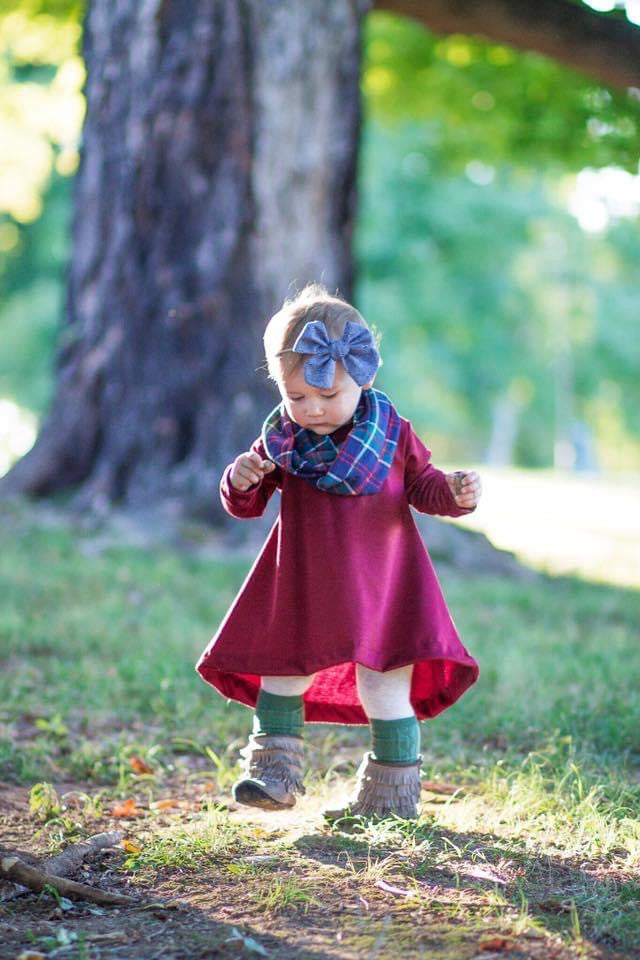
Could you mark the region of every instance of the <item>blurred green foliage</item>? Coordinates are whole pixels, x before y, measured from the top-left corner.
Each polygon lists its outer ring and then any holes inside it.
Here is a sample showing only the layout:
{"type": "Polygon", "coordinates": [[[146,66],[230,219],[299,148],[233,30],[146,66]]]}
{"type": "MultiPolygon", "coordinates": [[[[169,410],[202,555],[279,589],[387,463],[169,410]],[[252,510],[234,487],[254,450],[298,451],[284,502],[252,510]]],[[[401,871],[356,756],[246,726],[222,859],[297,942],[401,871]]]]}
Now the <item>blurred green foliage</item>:
{"type": "Polygon", "coordinates": [[[79,52],[83,3],[66,0],[23,0],[19,2],[0,1],[0,138],[3,148],[0,154],[0,395],[41,414],[49,402],[52,385],[52,357],[64,299],[64,272],[69,254],[71,176],[77,168],[80,131],[84,109],[81,87],[85,72],[79,52]]]}
{"type": "Polygon", "coordinates": [[[463,171],[470,158],[492,164],[517,164],[531,170],[542,165],[548,170],[564,171],[615,164],[636,173],[638,168],[638,141],[640,133],[640,90],[612,90],[547,58],[469,36],[434,37],[411,20],[377,12],[368,18],[363,86],[369,117],[388,126],[415,121],[428,127],[437,146],[432,152],[432,173],[463,171]]]}
{"type": "MultiPolygon", "coordinates": [[[[511,459],[523,465],[550,465],[557,445],[571,443],[578,428],[587,448],[594,437],[601,465],[637,469],[640,465],[640,397],[635,276],[640,256],[638,219],[613,220],[605,234],[586,234],[566,209],[574,173],[585,167],[615,166],[638,172],[639,93],[609,90],[544,58],[469,37],[434,38],[413,22],[375,12],[367,18],[363,82],[365,116],[360,176],[361,205],[357,232],[358,304],[382,331],[385,362],[380,381],[435,449],[438,459],[511,459]]],[[[4,145],[0,160],[0,394],[42,415],[50,398],[52,358],[64,301],[64,270],[70,248],[71,182],[77,163],[83,109],[83,67],[79,52],[83,3],[59,0],[0,1],[0,136],[4,145]]]]}
{"type": "Polygon", "coordinates": [[[505,460],[535,467],[552,464],[556,446],[581,446],[577,459],[593,463],[596,455],[605,467],[635,469],[640,466],[640,394],[635,267],[640,257],[639,220],[612,220],[606,234],[586,234],[566,208],[573,173],[587,166],[616,166],[637,172],[640,104],[631,94],[610,91],[539,56],[466,37],[435,38],[409,20],[379,14],[369,17],[363,83],[366,109],[360,179],[360,216],[356,242],[359,267],[358,303],[368,319],[384,332],[381,380],[441,458],[505,460]]]}
{"type": "Polygon", "coordinates": [[[634,265],[640,256],[640,235],[636,222],[622,221],[601,237],[584,233],[571,215],[554,203],[541,175],[522,176],[513,167],[500,167],[491,183],[481,186],[462,176],[430,175],[430,142],[423,126],[406,125],[390,133],[371,120],[365,128],[361,183],[361,211],[357,241],[359,264],[358,302],[366,317],[382,331],[384,364],[380,379],[441,457],[481,459],[487,453],[493,433],[502,431],[502,449],[509,454],[505,432],[513,431],[512,457],[519,464],[544,466],[553,462],[554,442],[568,441],[583,422],[595,435],[602,462],[612,467],[637,467],[640,399],[637,295],[634,265]]]}

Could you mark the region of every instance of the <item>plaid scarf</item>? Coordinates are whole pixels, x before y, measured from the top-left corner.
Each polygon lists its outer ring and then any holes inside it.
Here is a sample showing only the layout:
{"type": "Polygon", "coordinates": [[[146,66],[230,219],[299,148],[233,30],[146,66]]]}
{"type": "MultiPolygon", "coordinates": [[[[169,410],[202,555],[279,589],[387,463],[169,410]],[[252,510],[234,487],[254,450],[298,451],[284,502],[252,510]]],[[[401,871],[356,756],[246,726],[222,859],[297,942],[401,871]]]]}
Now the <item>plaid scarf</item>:
{"type": "Polygon", "coordinates": [[[400,418],[388,397],[378,389],[363,389],[354,415],[352,428],[342,443],[336,445],[329,436],[320,436],[300,426],[291,420],[282,404],[275,408],[265,420],[262,431],[262,440],[268,456],[284,470],[307,480],[319,490],[340,495],[367,495],[380,492],[392,464],[400,432],[400,418]]]}

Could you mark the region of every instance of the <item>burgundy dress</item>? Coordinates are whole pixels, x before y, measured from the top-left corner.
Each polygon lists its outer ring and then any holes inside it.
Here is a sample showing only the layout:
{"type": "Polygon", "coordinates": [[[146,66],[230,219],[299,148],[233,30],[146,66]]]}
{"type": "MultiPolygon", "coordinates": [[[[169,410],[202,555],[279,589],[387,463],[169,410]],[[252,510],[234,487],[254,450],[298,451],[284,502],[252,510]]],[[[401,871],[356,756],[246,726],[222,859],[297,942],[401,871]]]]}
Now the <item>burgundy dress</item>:
{"type": "MultiPolygon", "coordinates": [[[[317,674],[304,699],[306,721],[364,724],[368,722],[356,692],[355,663],[381,672],[413,663],[411,700],[419,719],[433,717],[454,703],[478,677],[478,665],[462,644],[443,597],[434,569],[409,509],[454,517],[470,512],[457,507],[443,473],[430,463],[430,454],[404,418],[394,460],[381,492],[372,495],[342,496],[324,492],[278,467],[247,492],[239,492],[229,484],[230,466],[221,481],[221,498],[228,513],[239,518],[259,517],[276,488],[281,492],[280,514],[230,610],[197,664],[197,671],[224,696],[255,707],[262,675],[287,676],[317,674]]],[[[344,427],[331,436],[340,443],[350,428],[344,427]]],[[[260,439],[251,448],[267,458],[260,439]]]]}

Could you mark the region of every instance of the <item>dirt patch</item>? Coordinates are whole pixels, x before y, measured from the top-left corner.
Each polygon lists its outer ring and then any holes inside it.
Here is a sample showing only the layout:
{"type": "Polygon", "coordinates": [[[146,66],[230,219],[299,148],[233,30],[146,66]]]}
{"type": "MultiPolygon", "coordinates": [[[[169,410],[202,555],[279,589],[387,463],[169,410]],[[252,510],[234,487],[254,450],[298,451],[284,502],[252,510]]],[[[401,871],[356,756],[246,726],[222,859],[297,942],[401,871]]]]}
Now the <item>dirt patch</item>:
{"type": "MultiPolygon", "coordinates": [[[[521,865],[489,854],[482,867],[460,861],[456,869],[438,868],[408,844],[372,843],[360,837],[332,832],[322,822],[317,795],[305,799],[295,811],[276,815],[221,805],[229,798],[218,795],[212,783],[173,780],[152,789],[140,785],[125,798],[107,795],[90,784],[54,784],[64,810],[44,824],[29,810],[29,789],[10,785],[0,786],[0,822],[3,848],[15,847],[36,861],[82,836],[120,829],[129,845],[99,851],[85,862],[76,879],[99,888],[137,897],[136,906],[108,908],[82,902],[64,902],[53,896],[28,894],[0,903],[0,960],[15,960],[28,949],[65,960],[202,960],[215,957],[344,958],[374,957],[383,960],[429,956],[441,960],[466,960],[499,958],[631,960],[627,955],[598,944],[542,928],[535,920],[525,921],[513,893],[522,873],[521,865]],[[130,816],[115,816],[120,804],[131,801],[130,816]]],[[[545,870],[539,866],[541,898],[546,889],[548,912],[562,913],[562,890],[572,882],[570,865],[559,889],[560,871],[550,861],[545,870]]],[[[456,843],[452,833],[441,842],[456,843]]]]}

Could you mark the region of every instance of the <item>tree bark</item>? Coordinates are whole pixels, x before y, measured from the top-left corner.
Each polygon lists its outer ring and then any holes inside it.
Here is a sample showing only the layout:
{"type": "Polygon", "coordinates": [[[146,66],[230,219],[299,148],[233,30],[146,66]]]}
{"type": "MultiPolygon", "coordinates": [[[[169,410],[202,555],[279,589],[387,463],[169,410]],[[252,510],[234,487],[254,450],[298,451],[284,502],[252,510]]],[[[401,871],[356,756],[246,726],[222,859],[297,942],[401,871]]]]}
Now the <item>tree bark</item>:
{"type": "Polygon", "coordinates": [[[522,49],[542,53],[607,85],[619,88],[640,87],[640,29],[625,19],[601,15],[579,4],[560,0],[442,0],[376,0],[375,7],[415,19],[437,34],[475,34],[522,49]]]}
{"type": "Polygon", "coordinates": [[[40,495],[77,487],[80,505],[97,508],[119,501],[131,507],[169,498],[199,516],[213,514],[219,469],[251,441],[272,398],[261,367],[264,324],[285,295],[314,279],[350,297],[352,282],[351,236],[355,209],[355,181],[359,115],[360,23],[367,4],[360,0],[192,0],[95,0],[89,5],[84,34],[87,109],[80,168],[76,180],[72,262],[70,266],[66,317],[58,356],[56,396],[37,443],[1,483],[2,490],[40,495]]]}

